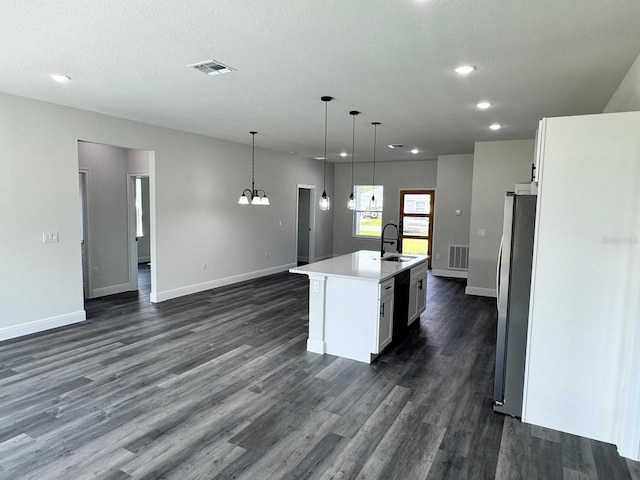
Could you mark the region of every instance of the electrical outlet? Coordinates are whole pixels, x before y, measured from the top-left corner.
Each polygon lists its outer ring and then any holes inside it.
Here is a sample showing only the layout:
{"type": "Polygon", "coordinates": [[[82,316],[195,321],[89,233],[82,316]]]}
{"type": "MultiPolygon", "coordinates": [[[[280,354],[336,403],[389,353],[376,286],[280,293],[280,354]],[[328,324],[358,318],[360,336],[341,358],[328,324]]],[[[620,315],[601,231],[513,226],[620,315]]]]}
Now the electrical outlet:
{"type": "Polygon", "coordinates": [[[93,275],[99,275],[99,267],[95,266],[94,268],[93,266],[93,275]]]}
{"type": "Polygon", "coordinates": [[[59,241],[58,232],[43,232],[43,243],[55,243],[59,241]]]}
{"type": "Polygon", "coordinates": [[[484,229],[478,229],[478,236],[481,237],[485,237],[486,235],[486,230],[484,229]]]}
{"type": "Polygon", "coordinates": [[[207,263],[202,263],[202,271],[206,271],[207,269],[207,263]]]}
{"type": "Polygon", "coordinates": [[[318,281],[313,281],[313,292],[315,293],[319,293],[320,291],[320,282],[318,281]]]}
{"type": "Polygon", "coordinates": [[[435,259],[438,260],[440,260],[440,255],[439,253],[435,255],[435,259]]]}
{"type": "Polygon", "coordinates": [[[269,257],[269,252],[265,252],[265,259],[268,259],[269,257]]]}

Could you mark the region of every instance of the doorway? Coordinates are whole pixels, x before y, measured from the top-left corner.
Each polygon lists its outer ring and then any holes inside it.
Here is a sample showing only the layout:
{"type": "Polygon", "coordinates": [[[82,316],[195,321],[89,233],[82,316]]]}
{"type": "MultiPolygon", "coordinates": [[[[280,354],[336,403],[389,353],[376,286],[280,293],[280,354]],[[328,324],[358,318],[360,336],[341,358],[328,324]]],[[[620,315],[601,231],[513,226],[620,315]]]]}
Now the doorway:
{"type": "Polygon", "coordinates": [[[128,174],[128,188],[127,192],[128,208],[129,267],[129,291],[138,291],[142,294],[150,294],[150,267],[151,263],[150,250],[150,208],[149,175],[137,174],[128,174]]]}
{"type": "Polygon", "coordinates": [[[150,264],[154,256],[150,251],[154,250],[153,192],[154,152],[130,149],[116,146],[78,140],[80,239],[84,300],[90,300],[130,292],[137,292],[145,302],[153,299],[154,269],[150,264]],[[140,235],[148,242],[144,267],[144,280],[140,281],[138,245],[140,235]],[[136,203],[145,207],[140,215],[135,213],[136,203]],[[142,227],[136,226],[136,219],[145,219],[142,227]],[[142,198],[136,202],[136,189],[142,198]],[[146,285],[146,292],[140,291],[140,285],[146,285]],[[145,234],[139,235],[139,230],[145,234]]]}
{"type": "Polygon", "coordinates": [[[305,185],[297,185],[297,216],[296,221],[297,225],[296,256],[297,265],[303,265],[309,263],[313,263],[315,255],[315,210],[313,206],[315,203],[315,186],[305,185]]]}
{"type": "Polygon", "coordinates": [[[429,255],[428,266],[431,267],[431,259],[433,228],[433,218],[435,190],[400,190],[400,197],[399,228],[399,251],[410,254],[416,254],[429,255]]]}

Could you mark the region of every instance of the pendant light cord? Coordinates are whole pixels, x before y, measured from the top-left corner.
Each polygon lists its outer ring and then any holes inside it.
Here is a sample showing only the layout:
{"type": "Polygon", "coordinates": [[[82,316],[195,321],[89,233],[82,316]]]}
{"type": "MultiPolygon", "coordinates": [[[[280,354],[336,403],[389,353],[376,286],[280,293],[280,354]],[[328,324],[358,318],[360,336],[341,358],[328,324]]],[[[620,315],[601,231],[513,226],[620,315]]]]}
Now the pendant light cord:
{"type": "Polygon", "coordinates": [[[373,156],[373,171],[372,182],[372,186],[375,186],[375,178],[376,158],[376,154],[377,132],[377,128],[379,124],[379,122],[375,122],[373,123],[374,127],[374,135],[373,156]]]}
{"type": "Polygon", "coordinates": [[[358,112],[353,111],[351,113],[353,117],[352,132],[352,148],[351,171],[351,181],[352,187],[351,192],[353,195],[354,191],[354,161],[355,139],[355,123],[356,115],[358,115],[358,112]]]}
{"type": "Polygon", "coordinates": [[[255,195],[255,134],[258,132],[250,132],[252,135],[252,192],[252,196],[255,195]]]}
{"type": "Polygon", "coordinates": [[[323,182],[323,191],[326,191],[326,172],[327,152],[327,128],[328,124],[327,119],[328,104],[328,100],[325,100],[325,113],[324,136],[324,159],[323,182]]]}

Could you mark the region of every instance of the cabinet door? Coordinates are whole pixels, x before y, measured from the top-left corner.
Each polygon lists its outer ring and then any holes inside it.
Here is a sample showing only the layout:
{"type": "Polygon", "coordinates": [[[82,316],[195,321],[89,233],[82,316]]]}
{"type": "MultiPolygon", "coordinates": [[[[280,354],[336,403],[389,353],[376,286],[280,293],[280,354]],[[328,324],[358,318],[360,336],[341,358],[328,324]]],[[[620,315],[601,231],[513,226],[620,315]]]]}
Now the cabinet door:
{"type": "Polygon", "coordinates": [[[426,278],[427,277],[423,276],[417,280],[417,310],[418,314],[422,313],[425,309],[426,305],[426,278]]]}
{"type": "Polygon", "coordinates": [[[378,348],[376,353],[380,353],[392,340],[393,312],[393,295],[386,295],[380,301],[379,321],[378,330],[378,348]]]}
{"type": "Polygon", "coordinates": [[[418,278],[414,278],[411,282],[410,287],[409,303],[408,314],[408,322],[409,326],[419,315],[418,308],[418,301],[417,303],[418,295],[418,278]]]}

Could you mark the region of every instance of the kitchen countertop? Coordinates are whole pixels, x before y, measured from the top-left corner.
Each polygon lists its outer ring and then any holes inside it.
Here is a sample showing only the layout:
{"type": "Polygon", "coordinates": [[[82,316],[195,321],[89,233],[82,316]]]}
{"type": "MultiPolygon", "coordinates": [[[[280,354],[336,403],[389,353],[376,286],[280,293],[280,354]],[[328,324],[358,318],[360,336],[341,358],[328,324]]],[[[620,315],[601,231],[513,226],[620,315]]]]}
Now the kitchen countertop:
{"type": "Polygon", "coordinates": [[[427,261],[428,255],[422,255],[387,253],[384,258],[398,256],[411,258],[411,260],[399,262],[381,260],[379,251],[361,250],[352,253],[290,269],[289,272],[301,274],[361,279],[365,281],[380,282],[392,277],[400,272],[427,261]]]}

